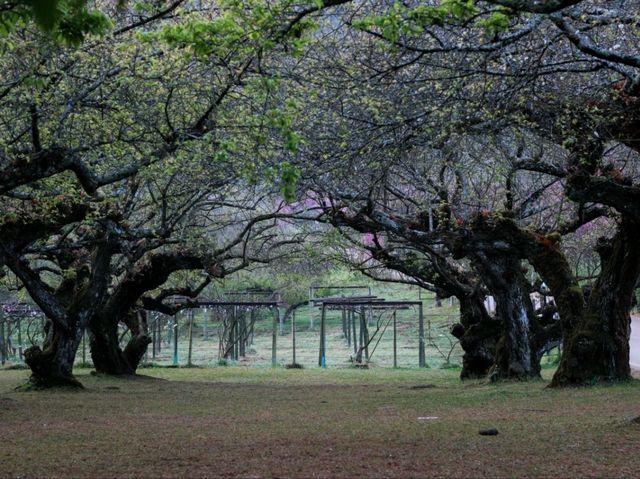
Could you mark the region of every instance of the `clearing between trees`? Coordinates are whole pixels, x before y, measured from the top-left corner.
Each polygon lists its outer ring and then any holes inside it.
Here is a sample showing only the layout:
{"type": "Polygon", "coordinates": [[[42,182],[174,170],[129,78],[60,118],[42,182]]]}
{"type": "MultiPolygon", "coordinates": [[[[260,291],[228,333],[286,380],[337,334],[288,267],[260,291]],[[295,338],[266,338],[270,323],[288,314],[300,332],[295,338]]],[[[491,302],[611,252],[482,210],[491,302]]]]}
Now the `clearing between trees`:
{"type": "Polygon", "coordinates": [[[3,477],[430,477],[525,477],[630,477],[640,469],[640,431],[638,399],[640,380],[613,385],[553,390],[546,387],[553,371],[545,368],[542,381],[490,384],[478,381],[460,383],[457,370],[391,370],[373,369],[293,370],[232,367],[203,369],[144,369],[137,379],[119,379],[91,376],[88,369],[77,371],[86,391],[17,392],[13,389],[26,381],[29,371],[4,371],[0,376],[0,433],[4,439],[0,454],[3,477]],[[497,427],[498,436],[480,436],[478,431],[497,427]]]}

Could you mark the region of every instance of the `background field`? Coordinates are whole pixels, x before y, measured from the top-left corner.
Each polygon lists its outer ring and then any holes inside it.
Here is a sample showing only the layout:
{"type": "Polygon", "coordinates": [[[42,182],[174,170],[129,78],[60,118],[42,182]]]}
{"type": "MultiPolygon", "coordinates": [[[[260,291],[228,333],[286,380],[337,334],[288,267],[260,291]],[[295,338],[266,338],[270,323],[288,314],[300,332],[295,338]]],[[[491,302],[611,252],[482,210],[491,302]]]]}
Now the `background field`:
{"type": "MultiPolygon", "coordinates": [[[[462,351],[455,338],[449,334],[449,327],[460,319],[457,302],[450,300],[443,301],[441,307],[436,307],[434,294],[403,285],[375,283],[372,288],[373,293],[388,300],[420,300],[423,304],[427,366],[432,367],[458,367],[461,363],[462,351]]],[[[193,314],[193,326],[191,364],[209,367],[218,365],[220,359],[219,348],[220,321],[214,310],[194,309],[193,314]]],[[[296,362],[308,368],[318,367],[318,353],[320,334],[320,309],[314,308],[313,328],[310,319],[308,306],[304,306],[296,311],[296,362]]],[[[416,307],[396,312],[397,333],[397,365],[401,368],[418,368],[418,312],[416,307]]],[[[228,363],[255,366],[270,366],[272,342],[272,312],[265,309],[258,312],[259,318],[255,325],[254,341],[247,349],[247,354],[238,361],[228,363]]],[[[154,353],[151,347],[143,362],[145,366],[156,365],[165,366],[174,364],[174,317],[149,314],[150,327],[157,329],[155,338],[159,345],[154,353]]],[[[380,316],[376,312],[374,322],[368,327],[372,336],[379,320],[380,328],[369,349],[371,367],[393,368],[393,325],[390,311],[380,316]]],[[[327,345],[326,366],[330,368],[350,366],[355,355],[342,333],[341,314],[338,310],[327,313],[327,345]]],[[[292,341],[292,326],[290,319],[278,329],[277,346],[278,364],[285,365],[293,362],[292,341]]],[[[189,320],[187,311],[183,311],[175,316],[178,326],[178,347],[177,364],[184,365],[188,364],[189,336],[189,320]]],[[[40,341],[41,318],[22,321],[22,350],[31,344],[31,340],[40,341]]],[[[91,366],[91,360],[87,339],[78,350],[76,364],[91,366]]],[[[14,328],[11,332],[11,341],[14,351],[7,361],[11,364],[20,363],[18,333],[14,328]]],[[[122,329],[122,347],[129,337],[126,330],[122,329]]]]}
{"type": "MultiPolygon", "coordinates": [[[[460,365],[462,352],[455,339],[448,333],[450,325],[458,321],[458,305],[447,302],[440,308],[434,308],[432,300],[424,300],[425,335],[427,362],[431,367],[439,367],[447,363],[452,366],[460,365]]],[[[195,310],[192,361],[195,365],[216,366],[219,360],[218,345],[219,339],[218,332],[219,322],[211,320],[211,311],[195,310]],[[207,336],[204,332],[205,315],[207,319],[207,336]]],[[[397,335],[397,355],[398,367],[410,368],[418,366],[418,309],[411,308],[396,313],[397,335]]],[[[309,309],[305,306],[296,312],[296,362],[308,367],[318,366],[319,328],[319,310],[314,310],[315,315],[313,328],[309,320],[309,309]]],[[[345,367],[350,365],[354,352],[347,342],[342,331],[341,314],[338,310],[327,313],[327,367],[345,367]]],[[[375,331],[379,320],[380,328],[370,347],[371,358],[370,365],[376,367],[393,367],[393,326],[391,313],[387,312],[379,318],[377,312],[374,322],[368,327],[371,334],[375,331]]],[[[272,312],[264,310],[260,314],[261,318],[256,322],[254,343],[249,346],[246,357],[239,360],[242,365],[271,366],[272,324],[272,312]]],[[[162,365],[173,363],[173,341],[169,331],[172,322],[166,318],[161,320],[163,335],[160,352],[153,357],[151,353],[147,354],[146,362],[162,365]]],[[[278,363],[282,365],[293,363],[291,320],[278,330],[277,345],[278,363]]],[[[179,328],[178,364],[187,364],[188,342],[188,320],[185,312],[177,315],[179,328]]]]}

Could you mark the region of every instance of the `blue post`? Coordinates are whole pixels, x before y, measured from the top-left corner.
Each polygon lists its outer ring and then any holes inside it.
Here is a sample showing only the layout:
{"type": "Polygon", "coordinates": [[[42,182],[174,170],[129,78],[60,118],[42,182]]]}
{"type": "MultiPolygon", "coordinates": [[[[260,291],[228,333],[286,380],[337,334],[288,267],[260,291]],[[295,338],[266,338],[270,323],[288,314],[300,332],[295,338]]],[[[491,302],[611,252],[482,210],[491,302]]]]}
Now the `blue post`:
{"type": "Polygon", "coordinates": [[[178,366],[178,325],[177,318],[175,315],[173,318],[174,340],[173,364],[174,366],[178,366]]]}

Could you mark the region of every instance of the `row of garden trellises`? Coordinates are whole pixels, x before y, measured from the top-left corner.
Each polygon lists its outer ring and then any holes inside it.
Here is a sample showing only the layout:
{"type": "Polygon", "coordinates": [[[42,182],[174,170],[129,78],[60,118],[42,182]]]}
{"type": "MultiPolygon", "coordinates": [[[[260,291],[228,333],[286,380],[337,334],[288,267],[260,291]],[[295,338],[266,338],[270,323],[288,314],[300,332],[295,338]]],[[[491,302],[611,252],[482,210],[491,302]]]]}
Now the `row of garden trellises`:
{"type": "MultiPolygon", "coordinates": [[[[328,311],[339,311],[342,315],[342,329],[343,337],[349,348],[353,348],[355,362],[361,364],[368,362],[386,331],[391,327],[393,342],[393,365],[397,368],[397,322],[396,311],[414,308],[417,312],[418,332],[418,351],[416,364],[420,367],[426,366],[425,343],[425,327],[422,301],[391,301],[372,295],[363,295],[319,297],[316,291],[341,288],[337,287],[318,287],[312,290],[312,300],[289,306],[280,301],[280,295],[276,292],[241,291],[228,293],[222,298],[214,300],[178,298],[175,303],[185,310],[186,330],[183,319],[183,335],[187,335],[187,366],[193,365],[194,325],[194,310],[204,310],[201,338],[208,339],[210,325],[214,323],[218,325],[219,339],[218,358],[236,360],[246,356],[249,345],[253,343],[256,321],[264,316],[263,311],[269,311],[272,320],[271,335],[271,365],[277,366],[278,333],[283,334],[286,321],[291,323],[292,365],[297,365],[296,350],[296,310],[308,303],[312,309],[309,318],[309,327],[312,331],[316,307],[320,312],[320,329],[318,337],[318,366],[326,367],[327,350],[326,343],[326,317],[328,311]],[[391,312],[382,322],[373,318],[382,311],[391,312]],[[208,312],[218,312],[210,317],[208,312]],[[266,297],[257,298],[261,294],[266,297]]],[[[157,314],[149,326],[152,332],[151,361],[156,359],[162,347],[164,331],[164,344],[171,343],[173,350],[172,364],[179,365],[179,320],[177,316],[163,318],[157,314]]],[[[369,287],[347,286],[342,288],[352,291],[369,287]]]]}
{"type": "Polygon", "coordinates": [[[7,361],[16,362],[23,362],[23,353],[27,346],[38,342],[43,338],[46,323],[45,318],[38,308],[24,302],[6,302],[0,305],[0,362],[3,366],[7,361]]]}
{"type": "MultiPolygon", "coordinates": [[[[186,365],[193,365],[194,325],[194,311],[201,310],[202,319],[200,337],[207,341],[215,326],[218,340],[218,359],[238,360],[245,357],[254,339],[256,321],[271,317],[271,365],[277,365],[278,332],[284,334],[286,321],[291,324],[291,343],[294,365],[296,365],[296,310],[309,304],[309,330],[314,329],[314,318],[319,319],[319,333],[317,339],[318,365],[325,368],[328,353],[326,342],[326,319],[328,312],[338,312],[342,318],[342,336],[356,363],[365,364],[369,362],[385,333],[391,330],[393,345],[393,366],[397,367],[397,350],[396,311],[415,309],[418,326],[417,366],[426,367],[425,344],[425,318],[422,301],[389,301],[371,294],[370,286],[311,286],[309,300],[290,307],[281,301],[281,295],[273,290],[252,289],[226,292],[219,299],[204,299],[174,298],[174,303],[183,314],[170,316],[153,313],[147,315],[147,328],[152,341],[145,359],[145,363],[153,363],[168,346],[171,350],[170,363],[177,366],[186,356],[186,365]],[[342,294],[326,296],[329,291],[342,294]],[[381,322],[383,312],[388,315],[381,322]],[[186,347],[186,354],[178,349],[186,347]]],[[[3,365],[6,361],[21,362],[24,348],[42,341],[46,327],[45,316],[35,307],[27,303],[9,302],[2,305],[0,320],[0,357],[3,365]]],[[[78,360],[86,364],[88,354],[86,337],[78,354],[78,360]]],[[[121,331],[122,340],[126,340],[127,332],[126,328],[121,331]]],[[[431,329],[428,323],[429,341],[431,345],[431,329]]]]}

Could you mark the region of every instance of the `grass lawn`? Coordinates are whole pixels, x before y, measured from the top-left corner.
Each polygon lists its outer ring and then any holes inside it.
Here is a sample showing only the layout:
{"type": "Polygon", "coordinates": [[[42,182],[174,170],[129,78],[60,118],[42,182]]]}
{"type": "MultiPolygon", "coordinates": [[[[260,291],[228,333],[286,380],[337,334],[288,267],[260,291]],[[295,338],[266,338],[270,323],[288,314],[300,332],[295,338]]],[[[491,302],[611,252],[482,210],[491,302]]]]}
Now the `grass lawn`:
{"type": "Polygon", "coordinates": [[[237,367],[204,369],[146,369],[138,380],[91,377],[88,370],[77,371],[86,391],[17,392],[12,390],[27,379],[27,371],[0,371],[0,477],[384,477],[637,477],[640,471],[640,424],[629,423],[628,418],[640,415],[640,381],[619,385],[557,391],[545,389],[547,382],[490,385],[482,383],[459,383],[454,370],[331,369],[295,370],[237,367]],[[491,427],[499,429],[498,436],[479,436],[478,430],[491,427]]]}

